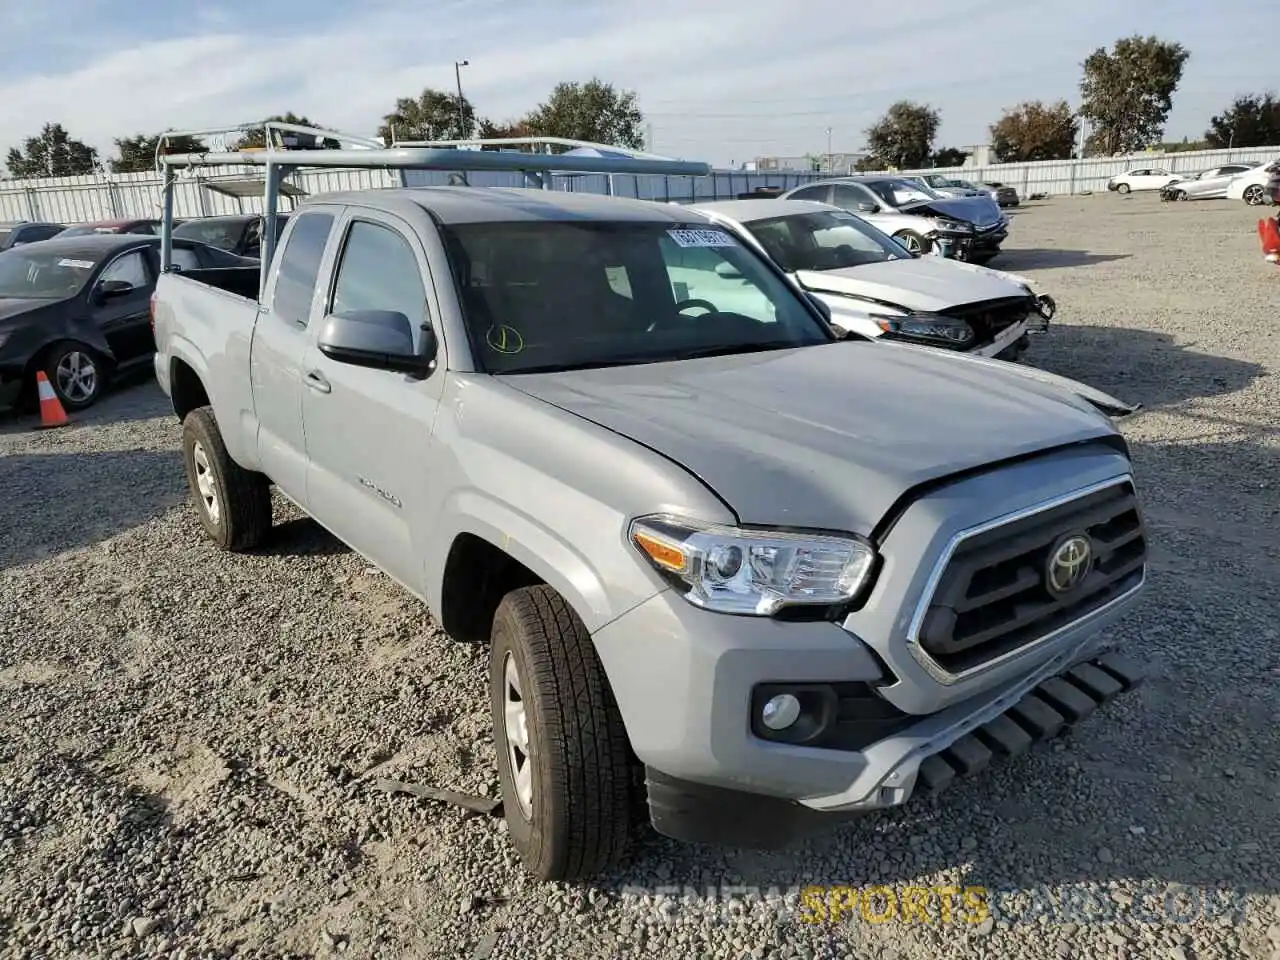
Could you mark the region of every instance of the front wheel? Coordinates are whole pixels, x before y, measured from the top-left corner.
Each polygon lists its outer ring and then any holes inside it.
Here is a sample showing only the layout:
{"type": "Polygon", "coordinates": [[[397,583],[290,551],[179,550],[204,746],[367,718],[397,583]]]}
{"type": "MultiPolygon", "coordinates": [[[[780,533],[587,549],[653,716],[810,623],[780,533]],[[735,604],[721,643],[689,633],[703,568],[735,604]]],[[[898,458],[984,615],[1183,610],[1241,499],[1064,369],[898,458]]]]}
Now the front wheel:
{"type": "Polygon", "coordinates": [[[525,867],[541,881],[587,880],[620,862],[630,835],[630,756],[621,716],[587,629],[566,601],[549,586],[537,585],[514,591],[502,599],[494,617],[490,655],[491,710],[504,811],[512,841],[525,867]]]}
{"type": "Polygon", "coordinates": [[[212,541],[223,550],[238,552],[251,550],[260,545],[271,527],[272,513],[269,484],[264,476],[244,469],[232,459],[227,451],[211,409],[206,406],[192,411],[183,419],[182,448],[186,475],[202,526],[212,541]]]}
{"type": "Polygon", "coordinates": [[[1126,194],[1130,192],[1130,186],[1126,183],[1121,183],[1116,188],[1118,192],[1122,194],[1126,194]]]}
{"type": "Polygon", "coordinates": [[[1173,192],[1173,199],[1180,202],[1188,199],[1186,192],[1182,190],[1177,190],[1173,192]]]}
{"type": "Polygon", "coordinates": [[[93,350],[82,343],[72,342],[58,346],[49,354],[43,367],[53,389],[63,407],[68,410],[82,410],[94,404],[100,397],[105,386],[106,375],[103,362],[93,350]]]}
{"type": "Polygon", "coordinates": [[[921,235],[913,231],[903,230],[893,234],[893,238],[914,255],[928,254],[931,246],[929,241],[921,235]]]}

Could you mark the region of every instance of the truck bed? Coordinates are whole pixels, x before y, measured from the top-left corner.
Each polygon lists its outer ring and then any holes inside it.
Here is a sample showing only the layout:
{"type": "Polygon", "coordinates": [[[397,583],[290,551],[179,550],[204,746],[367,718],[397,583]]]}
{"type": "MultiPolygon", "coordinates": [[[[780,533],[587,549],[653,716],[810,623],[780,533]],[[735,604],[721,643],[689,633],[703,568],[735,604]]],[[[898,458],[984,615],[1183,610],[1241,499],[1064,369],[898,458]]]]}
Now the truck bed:
{"type": "Polygon", "coordinates": [[[240,267],[236,266],[188,270],[181,272],[181,277],[251,300],[257,300],[259,289],[260,271],[257,266],[240,267]]]}

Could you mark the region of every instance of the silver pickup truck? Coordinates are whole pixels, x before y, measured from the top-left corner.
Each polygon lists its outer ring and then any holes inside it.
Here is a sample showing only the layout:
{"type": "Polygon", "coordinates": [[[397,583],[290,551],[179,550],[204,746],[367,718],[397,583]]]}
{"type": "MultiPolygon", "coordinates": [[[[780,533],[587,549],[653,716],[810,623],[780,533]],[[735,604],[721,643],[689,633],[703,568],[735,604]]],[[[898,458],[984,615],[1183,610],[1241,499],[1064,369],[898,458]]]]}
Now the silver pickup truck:
{"type": "Polygon", "coordinates": [[[372,190],[315,197],[293,213],[261,288],[253,270],[165,272],[155,293],[156,374],[182,422],[182,451],[200,522],[218,547],[250,551],[270,533],[271,485],[421,599],[454,639],[489,644],[489,690],[505,817],[525,867],[540,879],[587,878],[615,864],[629,842],[634,798],[646,797],[652,826],[674,839],[770,847],[854,815],[897,805],[1055,735],[1142,679],[1105,632],[1137,599],[1146,577],[1147,545],[1127,445],[1110,418],[1124,405],[1082,385],[1014,365],[834,333],[820,302],[805,297],[768,258],[708,219],[675,205],[519,188],[442,187],[372,190]],[[760,293],[754,309],[681,298],[671,278],[728,264],[760,293]]]}

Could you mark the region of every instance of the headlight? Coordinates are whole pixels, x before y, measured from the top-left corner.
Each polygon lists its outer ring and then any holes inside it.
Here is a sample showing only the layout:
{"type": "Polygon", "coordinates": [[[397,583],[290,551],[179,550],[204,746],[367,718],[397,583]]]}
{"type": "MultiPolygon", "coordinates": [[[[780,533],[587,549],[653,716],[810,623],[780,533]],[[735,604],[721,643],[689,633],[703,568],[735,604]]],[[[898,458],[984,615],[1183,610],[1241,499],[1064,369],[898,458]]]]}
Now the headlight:
{"type": "Polygon", "coordinates": [[[649,516],[633,521],[628,534],[632,542],[659,572],[685,589],[684,598],[696,606],[723,613],[769,616],[785,607],[845,604],[858,598],[871,577],[876,555],[870,545],[852,537],[733,528],[668,516],[649,516]]]}
{"type": "Polygon", "coordinates": [[[942,232],[959,233],[972,233],[974,229],[972,225],[967,223],[949,220],[938,220],[936,229],[942,232]]]}
{"type": "Polygon", "coordinates": [[[884,333],[917,339],[934,340],[956,345],[963,345],[973,340],[975,336],[973,329],[964,321],[949,317],[920,314],[901,316],[871,314],[870,317],[884,333]]]}

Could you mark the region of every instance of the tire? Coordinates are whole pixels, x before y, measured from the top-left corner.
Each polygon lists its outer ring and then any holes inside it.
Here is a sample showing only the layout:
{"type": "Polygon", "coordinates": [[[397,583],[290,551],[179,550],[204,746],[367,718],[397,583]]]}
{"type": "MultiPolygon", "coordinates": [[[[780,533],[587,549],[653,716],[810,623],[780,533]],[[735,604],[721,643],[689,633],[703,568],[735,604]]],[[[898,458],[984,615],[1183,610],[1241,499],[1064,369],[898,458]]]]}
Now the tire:
{"type": "Polygon", "coordinates": [[[57,345],[45,359],[41,366],[64,409],[71,411],[82,410],[91,406],[99,400],[106,385],[106,363],[98,353],[83,343],[73,341],[57,345]]]}
{"type": "Polygon", "coordinates": [[[970,255],[968,262],[977,265],[984,265],[990,262],[999,255],[1000,251],[986,251],[970,255]]]}
{"type": "Polygon", "coordinates": [[[1126,183],[1122,183],[1116,186],[1116,190],[1122,194],[1126,194],[1130,192],[1130,185],[1126,183]]]}
{"type": "Polygon", "coordinates": [[[269,484],[264,476],[241,467],[228,455],[210,406],[191,410],[183,420],[182,437],[182,453],[188,482],[202,526],[209,537],[219,548],[233,552],[249,551],[260,545],[271,527],[272,513],[269,484]]]}
{"type": "Polygon", "coordinates": [[[1182,190],[1178,190],[1173,192],[1173,200],[1180,202],[1187,201],[1188,199],[1186,192],[1182,190]]]}
{"type": "Polygon", "coordinates": [[[923,254],[929,253],[931,246],[930,242],[917,232],[909,230],[903,230],[893,234],[893,238],[903,245],[912,253],[923,254]]]}
{"type": "Polygon", "coordinates": [[[1252,184],[1245,189],[1243,193],[1243,199],[1246,204],[1251,206],[1262,205],[1266,202],[1265,191],[1261,185],[1256,184],[1252,184]]]}
{"type": "Polygon", "coordinates": [[[586,627],[562,597],[544,584],[509,592],[501,601],[494,618],[490,654],[490,697],[504,812],[512,841],[526,869],[541,881],[586,880],[619,864],[626,850],[631,828],[631,763],[629,747],[621,716],[586,627]]]}

